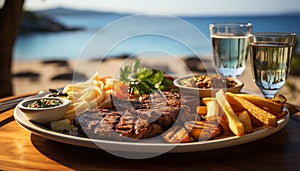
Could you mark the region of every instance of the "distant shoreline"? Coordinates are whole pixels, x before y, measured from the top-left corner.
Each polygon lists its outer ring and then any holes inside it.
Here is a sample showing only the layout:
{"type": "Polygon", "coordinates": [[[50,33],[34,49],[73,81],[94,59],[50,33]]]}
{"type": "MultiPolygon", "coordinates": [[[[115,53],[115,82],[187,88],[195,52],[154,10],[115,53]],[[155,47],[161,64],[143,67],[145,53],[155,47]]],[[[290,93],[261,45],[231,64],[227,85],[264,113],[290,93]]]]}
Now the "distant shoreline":
{"type": "Polygon", "coordinates": [[[83,27],[71,27],[64,25],[64,24],[57,21],[52,17],[45,14],[38,14],[34,12],[25,11],[24,13],[23,11],[23,17],[20,28],[19,33],[20,34],[27,34],[43,32],[43,33],[54,32],[73,31],[85,30],[84,29],[83,27]]]}
{"type": "MultiPolygon", "coordinates": [[[[169,53],[181,56],[191,54],[185,45],[180,44],[180,40],[166,37],[164,38],[155,35],[167,30],[172,35],[180,35],[191,44],[187,46],[199,54],[212,54],[212,50],[209,49],[210,43],[209,29],[208,24],[215,22],[252,22],[253,26],[253,32],[264,31],[281,31],[294,32],[300,36],[300,15],[291,17],[283,15],[279,17],[269,16],[252,16],[242,17],[238,16],[230,17],[183,17],[178,19],[183,23],[187,23],[186,27],[181,27],[177,29],[178,25],[171,18],[171,22],[167,24],[170,20],[168,17],[152,17],[146,16],[138,17],[136,22],[132,22],[118,28],[109,30],[105,30],[105,32],[100,32],[101,38],[95,39],[91,49],[85,52],[86,57],[94,57],[106,55],[107,46],[111,46],[112,50],[110,55],[135,54],[141,51],[152,49],[169,53]],[[118,37],[122,35],[128,36],[133,35],[137,32],[140,33],[149,28],[153,28],[150,35],[143,36],[133,38],[116,48],[114,44],[110,45],[111,40],[124,40],[124,37],[118,37]],[[205,39],[197,38],[188,32],[181,29],[193,28],[201,33],[205,39]]],[[[97,32],[114,22],[128,16],[120,14],[102,13],[91,15],[81,15],[79,13],[75,15],[52,15],[53,18],[68,27],[81,27],[85,28],[84,30],[59,32],[35,33],[28,35],[21,35],[17,37],[14,53],[16,60],[49,59],[53,56],[60,58],[76,59],[80,55],[81,51],[87,44],[95,34],[97,32]]],[[[296,49],[300,53],[300,46],[296,49]]]]}
{"type": "MultiPolygon", "coordinates": [[[[112,14],[115,15],[135,15],[136,13],[123,12],[109,11],[101,11],[84,9],[82,10],[70,8],[58,7],[56,8],[51,8],[43,10],[29,10],[32,12],[48,14],[55,15],[93,15],[97,14],[108,15],[112,14]]],[[[228,14],[226,15],[222,14],[223,15],[217,14],[212,14],[208,15],[200,14],[195,14],[185,15],[183,14],[179,15],[175,15],[173,16],[184,17],[239,17],[258,16],[273,16],[277,17],[278,16],[300,16],[300,13],[297,11],[291,12],[284,12],[276,14],[272,13],[268,14],[264,13],[240,14],[228,14]]],[[[171,15],[173,14],[168,14],[171,15]]]]}

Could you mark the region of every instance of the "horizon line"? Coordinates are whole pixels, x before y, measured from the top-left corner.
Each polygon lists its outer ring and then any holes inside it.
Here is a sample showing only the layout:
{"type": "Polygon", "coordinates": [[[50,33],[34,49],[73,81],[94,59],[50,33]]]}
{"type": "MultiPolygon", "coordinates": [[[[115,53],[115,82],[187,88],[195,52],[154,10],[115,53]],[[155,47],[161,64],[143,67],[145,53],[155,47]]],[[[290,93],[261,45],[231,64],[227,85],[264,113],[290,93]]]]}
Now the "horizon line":
{"type": "MultiPolygon", "coordinates": [[[[287,15],[285,16],[294,15],[292,16],[300,15],[300,12],[298,11],[289,11],[291,12],[272,13],[260,13],[256,12],[252,13],[221,13],[217,14],[215,13],[211,14],[209,13],[205,14],[201,13],[197,14],[193,13],[187,14],[181,13],[183,14],[166,13],[162,13],[160,14],[165,14],[177,16],[182,17],[236,17],[245,17],[250,16],[248,17],[255,16],[280,16],[287,15]]],[[[57,6],[59,7],[51,7],[43,9],[23,9],[24,11],[37,12],[48,11],[58,9],[66,10],[70,10],[86,12],[105,13],[113,13],[123,15],[128,15],[141,14],[143,13],[135,12],[129,12],[121,11],[109,10],[111,11],[105,10],[87,9],[68,7],[63,7],[57,6]]],[[[154,14],[158,14],[159,13],[151,12],[154,14]]],[[[150,12],[145,12],[148,13],[150,12]]]]}

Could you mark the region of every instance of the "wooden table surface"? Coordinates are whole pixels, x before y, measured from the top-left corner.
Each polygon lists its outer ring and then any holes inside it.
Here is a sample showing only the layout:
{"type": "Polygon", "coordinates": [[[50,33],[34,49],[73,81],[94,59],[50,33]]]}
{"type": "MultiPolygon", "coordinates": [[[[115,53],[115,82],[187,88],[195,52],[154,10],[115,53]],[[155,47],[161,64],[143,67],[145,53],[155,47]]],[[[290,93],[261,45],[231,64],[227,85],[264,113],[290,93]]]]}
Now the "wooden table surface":
{"type": "MultiPolygon", "coordinates": [[[[34,134],[18,125],[13,116],[13,109],[0,114],[0,170],[105,170],[109,171],[124,170],[170,170],[174,171],[179,170],[265,170],[300,170],[300,120],[296,119],[296,114],[291,116],[290,121],[287,126],[280,131],[268,137],[249,143],[221,149],[201,152],[174,154],[164,154],[153,158],[137,160],[121,158],[106,152],[100,149],[94,149],[75,146],[57,142],[43,138],[34,134]]],[[[8,99],[2,99],[1,101],[8,99]]]]}

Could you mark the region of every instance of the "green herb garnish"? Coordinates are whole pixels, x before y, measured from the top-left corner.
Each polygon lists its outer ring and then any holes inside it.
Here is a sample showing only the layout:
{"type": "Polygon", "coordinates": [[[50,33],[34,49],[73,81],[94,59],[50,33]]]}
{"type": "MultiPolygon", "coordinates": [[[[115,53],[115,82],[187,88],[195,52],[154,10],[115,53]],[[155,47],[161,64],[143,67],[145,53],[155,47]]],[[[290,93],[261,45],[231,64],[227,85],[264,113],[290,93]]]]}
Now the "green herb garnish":
{"type": "Polygon", "coordinates": [[[68,97],[68,94],[66,93],[60,92],[54,89],[49,89],[49,92],[52,93],[48,96],[51,97],[68,97]]]}
{"type": "Polygon", "coordinates": [[[29,103],[27,107],[32,108],[45,108],[58,106],[62,104],[63,104],[60,100],[52,99],[41,99],[39,100],[35,100],[34,102],[30,103],[29,103]]]}
{"type": "Polygon", "coordinates": [[[153,70],[149,68],[141,67],[140,66],[140,60],[136,59],[134,64],[131,66],[124,66],[124,67],[120,69],[120,79],[124,84],[128,84],[129,85],[128,90],[128,92],[134,94],[138,95],[149,94],[156,90],[165,90],[169,89],[172,85],[172,81],[164,77],[164,72],[161,70],[153,70]]]}

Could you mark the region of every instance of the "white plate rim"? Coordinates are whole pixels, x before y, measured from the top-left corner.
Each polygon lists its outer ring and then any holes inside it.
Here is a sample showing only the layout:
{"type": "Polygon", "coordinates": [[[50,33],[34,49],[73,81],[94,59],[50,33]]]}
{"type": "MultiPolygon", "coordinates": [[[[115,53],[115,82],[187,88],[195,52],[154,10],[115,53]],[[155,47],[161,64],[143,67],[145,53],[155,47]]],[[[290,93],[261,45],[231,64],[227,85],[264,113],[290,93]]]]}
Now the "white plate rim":
{"type": "Polygon", "coordinates": [[[288,110],[284,108],[288,113],[287,115],[277,121],[279,126],[275,127],[267,127],[257,131],[239,136],[233,136],[220,139],[199,142],[181,143],[177,144],[161,143],[144,143],[124,142],[104,140],[95,139],[91,139],[83,137],[74,136],[52,131],[38,126],[29,121],[27,117],[23,113],[17,105],[14,111],[14,117],[17,123],[22,127],[30,131],[34,134],[52,140],[63,143],[84,147],[99,149],[100,147],[95,144],[101,144],[101,147],[105,147],[104,151],[105,150],[113,150],[117,151],[130,152],[157,153],[162,151],[166,149],[166,148],[171,149],[166,152],[173,153],[177,153],[192,152],[212,150],[234,146],[251,142],[264,138],[273,134],[279,131],[287,125],[289,121],[290,117],[288,110]]]}

